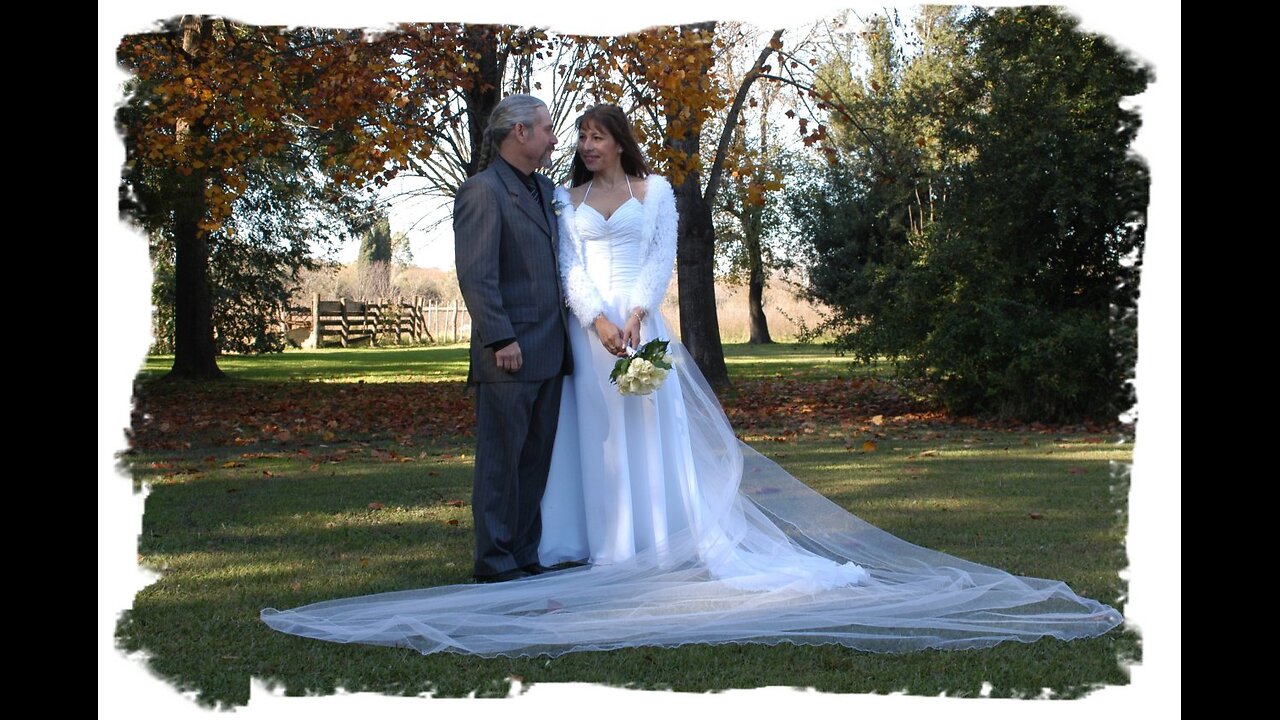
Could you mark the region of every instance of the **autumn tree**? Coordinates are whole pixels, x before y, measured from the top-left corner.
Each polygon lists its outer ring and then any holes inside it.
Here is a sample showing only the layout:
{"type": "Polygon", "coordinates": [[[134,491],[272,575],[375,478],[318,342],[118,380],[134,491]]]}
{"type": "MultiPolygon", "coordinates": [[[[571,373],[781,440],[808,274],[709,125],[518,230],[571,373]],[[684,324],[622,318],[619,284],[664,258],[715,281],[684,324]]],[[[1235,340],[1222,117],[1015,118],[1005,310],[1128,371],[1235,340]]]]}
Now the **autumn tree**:
{"type": "MultiPolygon", "coordinates": [[[[388,204],[410,200],[421,201],[438,210],[449,207],[459,185],[479,170],[478,161],[488,117],[501,98],[511,93],[529,93],[546,100],[556,128],[565,128],[578,107],[583,85],[577,78],[580,70],[597,62],[599,49],[595,42],[576,42],[565,36],[554,36],[541,29],[496,25],[465,24],[450,27],[455,36],[450,40],[461,61],[453,76],[456,86],[428,118],[438,139],[436,152],[424,157],[406,157],[395,191],[384,195],[388,204]]],[[[555,158],[556,165],[544,171],[555,181],[567,176],[570,157],[562,154],[555,158]]],[[[410,46],[400,53],[412,66],[415,50],[410,46]]],[[[447,218],[447,213],[438,213],[441,223],[447,218]]],[[[429,208],[422,217],[433,214],[429,208]]]]}
{"type": "MultiPolygon", "coordinates": [[[[438,36],[455,37],[452,26],[420,26],[375,36],[356,31],[245,26],[220,18],[188,16],[160,25],[156,31],[124,37],[117,51],[121,64],[134,74],[125,87],[129,94],[118,115],[127,150],[121,190],[121,212],[147,230],[154,243],[172,243],[174,355],[173,377],[219,378],[210,257],[225,256],[227,266],[252,267],[252,258],[235,244],[289,214],[277,211],[286,197],[328,219],[324,231],[336,231],[335,217],[348,225],[360,222],[369,205],[356,194],[370,183],[384,186],[399,170],[397,161],[431,155],[437,136],[431,113],[456,86],[454,79],[464,67],[452,42],[436,42],[438,36]],[[413,48],[411,73],[405,70],[395,52],[413,48]]],[[[287,263],[297,268],[295,252],[287,263]]]]}
{"type": "MultiPolygon", "coordinates": [[[[580,103],[583,86],[576,79],[580,70],[599,61],[597,44],[590,42],[581,43],[564,36],[551,35],[541,29],[499,25],[438,23],[400,26],[381,35],[381,40],[409,78],[431,78],[454,85],[436,102],[414,102],[410,120],[428,129],[435,146],[431,154],[406,154],[387,160],[394,163],[394,179],[379,195],[380,207],[424,207],[418,218],[408,220],[414,228],[430,229],[446,221],[457,187],[479,169],[478,162],[488,117],[501,98],[511,93],[529,93],[546,100],[556,128],[566,128],[580,103]],[[441,67],[436,51],[442,46],[453,51],[455,62],[441,67]],[[422,37],[430,38],[430,47],[423,45],[422,37]]],[[[561,154],[554,158],[556,165],[544,171],[555,181],[568,175],[569,155],[561,154]]],[[[401,216],[412,212],[402,209],[401,216]]]]}
{"type": "MultiPolygon", "coordinates": [[[[264,82],[253,94],[244,91],[261,39],[237,37],[231,26],[208,18],[189,16],[161,26],[158,32],[126,38],[120,48],[121,62],[136,72],[126,89],[132,94],[117,115],[126,143],[127,160],[122,180],[121,211],[148,231],[155,275],[157,349],[175,352],[174,375],[205,378],[221,376],[213,357],[220,351],[275,350],[284,344],[275,322],[286,301],[289,282],[297,269],[308,265],[309,241],[341,231],[333,219],[353,209],[350,195],[325,192],[304,177],[318,166],[299,146],[284,142],[264,126],[258,146],[240,144],[237,136],[269,113],[266,106],[279,87],[264,82]],[[223,91],[236,94],[234,112],[217,99],[223,91]],[[235,174],[222,171],[235,164],[235,174]]],[[[270,72],[271,59],[263,59],[263,67],[270,72]]]]}

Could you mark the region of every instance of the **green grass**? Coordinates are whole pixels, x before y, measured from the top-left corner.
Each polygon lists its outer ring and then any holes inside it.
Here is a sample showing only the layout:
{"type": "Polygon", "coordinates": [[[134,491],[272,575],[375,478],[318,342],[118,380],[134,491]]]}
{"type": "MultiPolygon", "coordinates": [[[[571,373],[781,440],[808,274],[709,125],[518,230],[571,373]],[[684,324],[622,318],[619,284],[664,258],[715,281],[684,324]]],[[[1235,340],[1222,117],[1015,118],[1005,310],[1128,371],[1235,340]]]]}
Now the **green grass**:
{"type": "MultiPolygon", "coordinates": [[[[331,598],[468,581],[471,537],[469,499],[472,439],[451,421],[399,433],[346,433],[326,444],[301,433],[289,441],[275,441],[236,416],[231,423],[254,441],[242,445],[182,425],[177,436],[138,434],[142,447],[124,457],[136,481],[150,486],[138,549],[142,563],[163,576],[138,594],[116,629],[121,647],[149,652],[151,669],[181,689],[195,691],[204,704],[248,702],[250,677],[260,677],[294,694],[365,690],[396,695],[505,695],[513,675],[524,683],[579,682],[694,692],[779,685],[832,691],[976,696],[985,681],[994,697],[1037,697],[1046,686],[1062,697],[1077,697],[1101,686],[1129,683],[1123,663],[1140,657],[1140,639],[1130,630],[1088,640],[1010,643],[984,650],[880,655],[827,646],[720,645],[568,654],[559,658],[487,659],[448,654],[424,656],[402,649],[328,644],[272,632],[256,618],[261,607],[291,607],[331,598]]],[[[912,542],[1021,574],[1065,580],[1077,592],[1119,607],[1126,590],[1117,573],[1126,565],[1123,548],[1130,442],[1098,433],[988,427],[941,418],[875,414],[832,392],[845,379],[879,374],[810,346],[726,346],[732,375],[753,392],[725,400],[731,417],[747,426],[742,437],[819,491],[871,523],[912,542]],[[752,414],[761,393],[777,387],[784,406],[795,392],[816,385],[813,414],[752,414]]],[[[453,397],[466,368],[463,347],[304,352],[219,360],[234,382],[207,388],[249,388],[276,404],[315,402],[297,388],[333,393],[350,386],[315,383],[405,383],[385,387],[394,396],[434,379],[441,395],[453,397]]],[[[194,387],[148,382],[167,366],[153,359],[142,375],[140,410],[156,412],[194,387]]]]}
{"type": "MultiPolygon", "coordinates": [[[[232,379],[259,382],[384,382],[465,381],[468,363],[467,345],[444,345],[440,346],[382,346],[374,348],[291,350],[278,354],[256,356],[244,355],[228,355],[218,358],[218,366],[232,379]]],[[[144,380],[156,379],[166,374],[174,361],[171,355],[149,355],[138,377],[144,380]]]]}
{"type": "MultiPolygon", "coordinates": [[[[257,356],[230,355],[218,358],[219,367],[233,379],[268,382],[317,381],[342,382],[407,382],[441,380],[463,381],[466,377],[468,360],[467,345],[401,347],[389,346],[350,349],[288,350],[281,354],[257,356]]],[[[725,344],[726,361],[730,374],[736,379],[766,379],[780,375],[805,379],[878,375],[886,372],[887,363],[866,365],[846,356],[840,356],[820,345],[779,343],[772,345],[725,344]]],[[[148,357],[138,377],[145,380],[156,379],[168,372],[173,360],[172,355],[153,355],[148,357]]]]}
{"type": "Polygon", "coordinates": [[[849,356],[838,355],[833,351],[819,344],[778,343],[769,345],[751,345],[743,343],[724,345],[728,370],[734,380],[768,379],[780,376],[805,380],[832,378],[837,376],[846,377],[860,377],[883,376],[888,374],[890,365],[886,362],[878,362],[868,365],[860,362],[849,356]]]}

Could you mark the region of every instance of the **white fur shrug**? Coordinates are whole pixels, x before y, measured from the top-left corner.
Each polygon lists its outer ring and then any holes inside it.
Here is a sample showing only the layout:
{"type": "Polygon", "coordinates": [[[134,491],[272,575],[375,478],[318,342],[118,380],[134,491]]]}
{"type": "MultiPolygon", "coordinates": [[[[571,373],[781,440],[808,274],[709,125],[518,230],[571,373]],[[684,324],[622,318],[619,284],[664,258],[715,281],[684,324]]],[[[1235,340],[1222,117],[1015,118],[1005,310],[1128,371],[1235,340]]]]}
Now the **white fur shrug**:
{"type": "MultiPolygon", "coordinates": [[[[642,204],[644,211],[643,233],[647,242],[642,258],[641,272],[628,299],[627,309],[639,307],[650,313],[657,312],[670,281],[675,261],[678,218],[673,191],[667,179],[651,173],[647,178],[647,187],[642,204]]],[[[606,304],[595,280],[588,274],[585,264],[585,247],[577,231],[575,211],[566,188],[558,187],[555,192],[559,214],[559,266],[567,304],[582,325],[590,329],[596,316],[606,311],[606,304]]],[[[609,317],[615,324],[626,318],[609,317]]]]}

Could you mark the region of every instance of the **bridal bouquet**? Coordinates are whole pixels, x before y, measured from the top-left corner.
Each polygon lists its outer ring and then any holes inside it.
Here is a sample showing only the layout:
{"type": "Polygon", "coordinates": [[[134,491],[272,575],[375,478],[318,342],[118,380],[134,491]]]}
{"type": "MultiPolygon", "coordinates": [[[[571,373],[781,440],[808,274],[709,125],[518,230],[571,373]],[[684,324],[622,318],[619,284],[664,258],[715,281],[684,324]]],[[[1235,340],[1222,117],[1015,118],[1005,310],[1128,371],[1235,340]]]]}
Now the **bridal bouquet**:
{"type": "Polygon", "coordinates": [[[666,353],[669,341],[656,338],[641,346],[639,350],[628,350],[629,355],[617,361],[610,375],[610,381],[618,386],[619,393],[623,395],[648,395],[661,386],[672,367],[666,353]]]}

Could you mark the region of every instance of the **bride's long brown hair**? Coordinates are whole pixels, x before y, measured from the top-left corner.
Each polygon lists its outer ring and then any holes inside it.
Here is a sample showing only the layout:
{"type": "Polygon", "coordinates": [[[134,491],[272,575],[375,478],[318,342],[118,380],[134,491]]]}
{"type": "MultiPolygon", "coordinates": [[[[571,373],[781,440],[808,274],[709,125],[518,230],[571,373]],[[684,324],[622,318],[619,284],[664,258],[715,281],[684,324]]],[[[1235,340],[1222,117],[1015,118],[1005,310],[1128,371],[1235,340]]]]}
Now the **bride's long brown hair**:
{"type": "MultiPolygon", "coordinates": [[[[622,110],[616,105],[601,104],[588,109],[575,121],[575,128],[580,130],[584,125],[592,125],[608,133],[621,147],[621,164],[624,172],[631,176],[644,178],[651,172],[644,159],[634,135],[630,124],[622,110]]],[[[572,185],[576,187],[585,183],[593,178],[594,173],[587,168],[576,151],[572,162],[571,179],[572,185]]]]}

